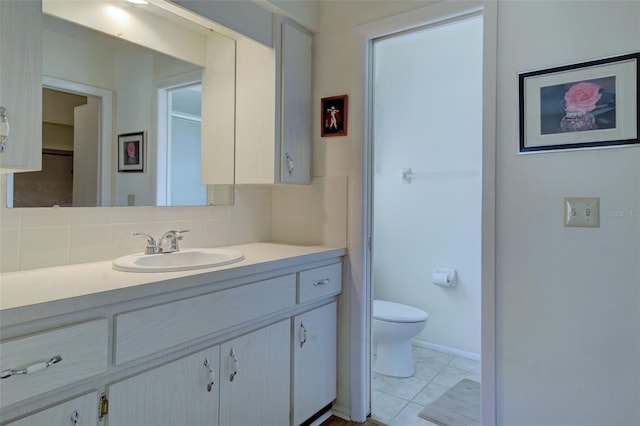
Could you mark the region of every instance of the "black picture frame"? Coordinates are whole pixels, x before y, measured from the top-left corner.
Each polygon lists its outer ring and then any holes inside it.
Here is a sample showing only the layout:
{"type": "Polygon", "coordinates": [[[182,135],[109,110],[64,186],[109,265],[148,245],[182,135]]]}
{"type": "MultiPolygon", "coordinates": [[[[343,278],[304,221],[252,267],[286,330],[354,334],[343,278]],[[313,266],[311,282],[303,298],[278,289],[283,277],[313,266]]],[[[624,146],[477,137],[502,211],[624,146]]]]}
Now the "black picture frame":
{"type": "Polygon", "coordinates": [[[144,172],[146,145],[145,147],[146,135],[144,131],[140,132],[137,132],[121,134],[118,135],[118,172],[144,172]]]}
{"type": "Polygon", "coordinates": [[[640,144],[639,122],[640,118],[640,74],[638,70],[640,52],[523,73],[519,73],[519,154],[552,151],[616,147],[640,144]]]}
{"type": "Polygon", "coordinates": [[[348,103],[348,95],[340,95],[338,96],[327,97],[321,99],[321,137],[326,137],[347,136],[348,103]]]}

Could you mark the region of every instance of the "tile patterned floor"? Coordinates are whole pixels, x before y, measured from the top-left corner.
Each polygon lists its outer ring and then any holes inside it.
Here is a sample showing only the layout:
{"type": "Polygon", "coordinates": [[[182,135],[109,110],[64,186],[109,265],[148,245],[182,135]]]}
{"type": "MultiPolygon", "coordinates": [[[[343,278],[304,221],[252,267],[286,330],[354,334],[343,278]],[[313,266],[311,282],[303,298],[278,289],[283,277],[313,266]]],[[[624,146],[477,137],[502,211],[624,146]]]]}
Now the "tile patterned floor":
{"type": "Polygon", "coordinates": [[[375,421],[391,426],[430,426],[435,425],[419,417],[418,413],[428,404],[437,398],[462,379],[466,378],[480,382],[480,362],[424,348],[413,346],[415,373],[413,377],[403,379],[386,376],[373,372],[372,377],[372,413],[371,418],[375,421]]]}

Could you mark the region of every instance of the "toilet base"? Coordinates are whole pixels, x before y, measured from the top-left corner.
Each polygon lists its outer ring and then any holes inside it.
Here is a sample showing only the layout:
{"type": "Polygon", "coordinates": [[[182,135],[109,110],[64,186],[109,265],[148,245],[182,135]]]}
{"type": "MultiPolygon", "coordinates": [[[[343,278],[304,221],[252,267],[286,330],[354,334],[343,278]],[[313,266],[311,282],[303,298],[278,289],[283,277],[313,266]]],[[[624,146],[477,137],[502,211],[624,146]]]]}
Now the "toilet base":
{"type": "Polygon", "coordinates": [[[411,344],[410,340],[402,340],[404,341],[386,342],[376,342],[377,354],[374,362],[373,371],[382,374],[402,378],[410,377],[414,375],[414,367],[411,344]]]}

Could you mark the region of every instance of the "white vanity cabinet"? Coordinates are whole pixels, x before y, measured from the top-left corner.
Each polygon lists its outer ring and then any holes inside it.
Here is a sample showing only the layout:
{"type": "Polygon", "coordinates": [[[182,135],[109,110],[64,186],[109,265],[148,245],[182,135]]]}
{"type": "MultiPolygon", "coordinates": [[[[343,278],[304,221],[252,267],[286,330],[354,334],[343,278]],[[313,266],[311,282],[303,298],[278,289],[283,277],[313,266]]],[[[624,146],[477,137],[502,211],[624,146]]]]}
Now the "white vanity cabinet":
{"type": "Polygon", "coordinates": [[[108,385],[109,411],[107,417],[108,425],[120,426],[133,425],[176,426],[175,425],[218,426],[219,381],[219,345],[115,383],[108,385]]]}
{"type": "Polygon", "coordinates": [[[247,334],[227,342],[221,344],[220,381],[220,424],[227,426],[267,425],[289,425],[290,385],[290,327],[288,319],[262,329],[247,334]]]}
{"type": "Polygon", "coordinates": [[[336,370],[337,354],[337,303],[333,302],[297,316],[293,320],[293,357],[292,361],[293,379],[292,395],[293,407],[293,425],[297,426],[301,424],[335,399],[337,390],[337,374],[336,370]]]}
{"type": "MultiPolygon", "coordinates": [[[[7,138],[4,152],[0,152],[0,171],[5,172],[41,170],[42,132],[41,128],[42,116],[42,42],[41,32],[42,10],[41,1],[3,0],[0,3],[0,64],[0,107],[6,108],[6,119],[9,125],[9,134],[7,138]]],[[[6,129],[1,121],[5,120],[0,112],[0,135],[6,129]]]]}
{"type": "Polygon", "coordinates": [[[89,393],[58,404],[50,408],[35,413],[16,421],[7,424],[7,426],[41,426],[45,425],[50,426],[95,426],[98,421],[98,395],[97,390],[89,393]]]}
{"type": "MultiPolygon", "coordinates": [[[[0,382],[0,425],[74,425],[75,418],[80,425],[126,426],[151,425],[298,426],[328,406],[336,398],[336,296],[340,293],[343,249],[283,246],[257,243],[239,247],[248,259],[237,266],[195,274],[129,274],[112,270],[109,262],[103,266],[83,265],[60,269],[61,280],[71,281],[80,273],[94,274],[94,293],[1,311],[0,368],[4,378],[0,382]],[[265,250],[282,251],[281,257],[271,261],[265,250]],[[118,286],[116,290],[99,289],[101,284],[118,286]],[[135,283],[128,287],[124,284],[128,279],[135,283]]],[[[24,272],[24,278],[32,287],[41,282],[40,275],[55,273],[54,269],[24,272]]],[[[12,282],[14,275],[4,278],[0,292],[5,302],[6,288],[23,282],[12,282]]]]}

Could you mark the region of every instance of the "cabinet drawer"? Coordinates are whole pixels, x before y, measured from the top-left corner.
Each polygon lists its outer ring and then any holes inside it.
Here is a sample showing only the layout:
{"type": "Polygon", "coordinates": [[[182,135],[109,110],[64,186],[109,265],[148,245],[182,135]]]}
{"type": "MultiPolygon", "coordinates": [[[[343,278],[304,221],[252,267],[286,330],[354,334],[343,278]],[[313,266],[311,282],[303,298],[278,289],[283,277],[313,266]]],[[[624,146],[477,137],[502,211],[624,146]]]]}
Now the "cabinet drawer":
{"type": "Polygon", "coordinates": [[[108,319],[93,321],[15,339],[0,343],[0,371],[17,370],[10,377],[0,380],[0,407],[4,407],[31,397],[47,393],[55,389],[92,376],[103,373],[107,370],[108,356],[108,319]],[[62,360],[45,368],[40,368],[54,357],[60,355],[62,360]],[[29,367],[32,371],[28,374],[17,374],[18,371],[29,367]]]}
{"type": "Polygon", "coordinates": [[[204,295],[117,315],[115,319],[115,361],[117,365],[170,348],[279,311],[295,304],[296,284],[295,274],[284,276],[204,295]]]}
{"type": "Polygon", "coordinates": [[[314,299],[340,293],[341,289],[342,267],[341,263],[334,264],[305,271],[299,273],[299,290],[298,303],[305,303],[314,299]]]}

